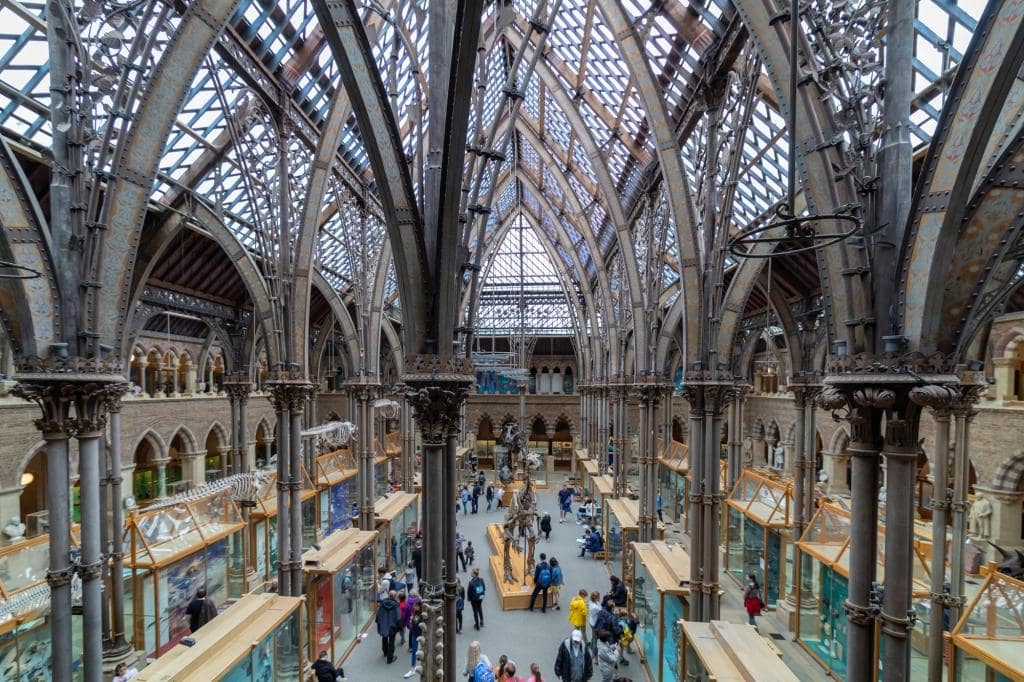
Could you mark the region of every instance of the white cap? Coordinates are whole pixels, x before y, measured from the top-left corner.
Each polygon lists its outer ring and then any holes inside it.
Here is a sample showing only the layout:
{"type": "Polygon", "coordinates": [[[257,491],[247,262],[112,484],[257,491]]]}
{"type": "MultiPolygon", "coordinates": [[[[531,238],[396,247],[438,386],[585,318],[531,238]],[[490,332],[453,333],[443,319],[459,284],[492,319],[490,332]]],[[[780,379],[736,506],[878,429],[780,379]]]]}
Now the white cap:
{"type": "Polygon", "coordinates": [[[571,635],[572,641],[577,642],[583,642],[583,637],[582,632],[578,629],[574,629],[571,635]]]}

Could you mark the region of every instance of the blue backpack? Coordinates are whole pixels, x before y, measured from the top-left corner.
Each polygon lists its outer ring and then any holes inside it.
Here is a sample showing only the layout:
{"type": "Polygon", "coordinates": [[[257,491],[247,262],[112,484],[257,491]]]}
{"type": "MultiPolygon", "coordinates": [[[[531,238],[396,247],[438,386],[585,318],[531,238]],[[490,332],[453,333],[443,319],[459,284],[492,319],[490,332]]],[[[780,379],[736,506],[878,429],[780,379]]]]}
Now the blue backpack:
{"type": "Polygon", "coordinates": [[[562,572],[560,566],[556,566],[553,570],[553,584],[557,586],[562,585],[562,572]]]}
{"type": "Polygon", "coordinates": [[[495,679],[493,671],[484,661],[480,661],[475,667],[472,674],[472,682],[495,682],[495,679]]]}
{"type": "Polygon", "coordinates": [[[541,567],[538,576],[539,580],[539,584],[542,588],[546,588],[550,586],[552,577],[550,568],[546,564],[541,567]]]}

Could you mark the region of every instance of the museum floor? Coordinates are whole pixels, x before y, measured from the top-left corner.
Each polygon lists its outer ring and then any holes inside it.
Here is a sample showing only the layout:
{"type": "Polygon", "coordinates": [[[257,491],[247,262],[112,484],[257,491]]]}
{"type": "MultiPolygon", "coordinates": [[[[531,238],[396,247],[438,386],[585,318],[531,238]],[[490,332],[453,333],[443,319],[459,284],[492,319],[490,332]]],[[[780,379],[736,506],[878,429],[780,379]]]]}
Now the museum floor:
{"type": "MultiPolygon", "coordinates": [[[[544,680],[555,680],[553,668],[558,646],[571,632],[567,619],[569,598],[582,587],[607,593],[609,572],[603,562],[579,558],[576,540],[581,531],[574,521],[559,525],[557,518],[557,486],[560,479],[554,477],[552,486],[539,492],[540,509],[552,513],[553,529],[550,542],[540,541],[536,550],[558,558],[565,577],[561,610],[550,610],[546,613],[519,611],[501,611],[487,560],[492,552],[484,533],[486,526],[502,519],[502,512],[486,513],[482,503],[478,515],[458,516],[459,529],[476,549],[476,563],[489,587],[484,602],[485,628],[478,632],[473,629],[472,613],[467,603],[464,615],[464,628],[458,636],[457,669],[461,674],[469,642],[479,640],[483,652],[494,662],[502,653],[517,663],[517,676],[528,678],[530,662],[539,662],[544,680]]],[[[344,664],[347,680],[387,679],[398,680],[409,670],[410,658],[407,645],[397,647],[398,660],[387,666],[381,653],[380,640],[372,623],[367,636],[353,651],[344,664]]],[[[784,634],[784,639],[773,638],[774,643],[783,651],[783,659],[801,680],[821,680],[826,675],[776,619],[772,612],[759,619],[759,630],[763,635],[784,634]]],[[[739,589],[729,578],[722,580],[725,593],[722,604],[723,621],[744,622],[739,589]]],[[[648,679],[635,651],[629,655],[631,666],[620,669],[620,675],[639,681],[648,679]]],[[[684,541],[686,536],[669,523],[666,539],[684,541]]],[[[464,585],[468,580],[468,573],[460,573],[464,585]]]]}

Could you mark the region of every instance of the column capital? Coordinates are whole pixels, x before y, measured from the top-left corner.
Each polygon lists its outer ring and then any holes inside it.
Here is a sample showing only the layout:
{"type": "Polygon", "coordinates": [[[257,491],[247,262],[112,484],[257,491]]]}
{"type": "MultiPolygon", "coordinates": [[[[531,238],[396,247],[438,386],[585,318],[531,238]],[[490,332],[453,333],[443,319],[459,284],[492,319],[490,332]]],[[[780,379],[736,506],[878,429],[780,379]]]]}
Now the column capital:
{"type": "Polygon", "coordinates": [[[119,403],[121,396],[131,387],[120,375],[79,372],[73,373],[18,374],[18,382],[11,390],[11,394],[37,404],[44,415],[33,423],[46,436],[92,435],[102,431],[106,425],[106,415],[112,402],[119,403]],[[70,418],[70,409],[74,405],[76,417],[70,418]]]}
{"type": "Polygon", "coordinates": [[[305,378],[288,377],[280,376],[288,373],[272,373],[275,377],[265,384],[268,391],[268,399],[277,411],[302,411],[305,400],[311,395],[314,388],[305,378]]]}
{"type": "Polygon", "coordinates": [[[222,383],[223,389],[229,397],[229,401],[242,403],[247,402],[251,392],[252,386],[247,373],[233,373],[223,377],[222,383]]]}
{"type": "Polygon", "coordinates": [[[406,371],[402,376],[402,381],[407,387],[405,394],[426,443],[436,444],[443,443],[448,436],[458,431],[460,408],[475,380],[472,363],[465,357],[422,355],[407,355],[405,362],[406,371]]]}

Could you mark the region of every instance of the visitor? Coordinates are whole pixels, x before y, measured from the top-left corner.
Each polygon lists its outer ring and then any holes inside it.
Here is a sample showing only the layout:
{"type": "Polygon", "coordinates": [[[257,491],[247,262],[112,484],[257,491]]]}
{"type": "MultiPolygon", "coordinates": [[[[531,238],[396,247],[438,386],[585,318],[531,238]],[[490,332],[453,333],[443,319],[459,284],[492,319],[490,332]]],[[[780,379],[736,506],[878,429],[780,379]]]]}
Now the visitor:
{"type": "Polygon", "coordinates": [[[467,541],[464,551],[465,559],[467,564],[471,566],[474,564],[475,558],[475,549],[473,546],[472,541],[467,541]]]}
{"type": "Polygon", "coordinates": [[[531,675],[527,678],[526,682],[543,682],[540,666],[537,662],[532,662],[530,665],[530,669],[531,675]]]}
{"type": "Polygon", "coordinates": [[[585,634],[588,622],[588,616],[587,589],[580,589],[578,593],[570,600],[569,609],[568,620],[574,629],[584,633],[584,642],[587,640],[585,634]]]}
{"type": "Polygon", "coordinates": [[[580,557],[584,557],[586,552],[589,552],[593,555],[604,550],[604,544],[599,531],[595,530],[592,531],[588,529],[585,533],[584,541],[581,551],[580,557]]]}
{"type": "Polygon", "coordinates": [[[540,520],[540,529],[544,536],[546,541],[550,541],[550,535],[552,528],[552,526],[550,514],[545,511],[542,516],[540,520]]]}
{"type": "MultiPolygon", "coordinates": [[[[344,673],[343,668],[336,668],[328,657],[328,652],[325,650],[319,652],[319,656],[312,666],[316,682],[335,682],[340,678],[344,678],[344,673]]],[[[117,677],[114,681],[117,682],[117,677]]]]}
{"type": "Polygon", "coordinates": [[[592,498],[588,498],[585,504],[585,510],[584,514],[585,518],[585,523],[591,527],[595,526],[596,503],[592,498]]]}
{"type": "Polygon", "coordinates": [[[216,604],[211,600],[207,598],[207,592],[205,587],[201,587],[197,590],[196,597],[186,606],[186,614],[189,618],[190,630],[194,633],[217,616],[218,612],[216,604]]]}
{"type": "Polygon", "coordinates": [[[395,659],[395,638],[402,625],[395,592],[391,591],[379,604],[375,620],[378,633],[381,638],[382,652],[388,664],[394,663],[395,659]]]}
{"type": "Polygon", "coordinates": [[[585,646],[582,631],[577,628],[572,631],[571,636],[563,641],[559,648],[554,667],[555,674],[563,682],[587,682],[592,676],[593,672],[591,651],[585,646]]]}
{"type": "Polygon", "coordinates": [[[470,501],[471,497],[468,488],[464,485],[462,488],[460,496],[463,516],[467,515],[470,501]]]}
{"type": "Polygon", "coordinates": [[[486,510],[488,513],[492,511],[492,506],[494,501],[495,493],[494,487],[492,484],[488,483],[486,487],[485,496],[487,504],[487,508],[486,510]]]}
{"type": "Polygon", "coordinates": [[[398,601],[400,617],[401,627],[399,631],[399,636],[398,645],[405,645],[405,631],[409,623],[407,615],[411,610],[408,605],[407,593],[403,590],[398,590],[398,601]]]}
{"type": "Polygon", "coordinates": [[[411,649],[410,647],[411,655],[410,670],[402,676],[407,679],[411,677],[415,674],[417,652],[419,648],[419,640],[422,634],[421,615],[421,605],[417,603],[410,625],[410,630],[409,634],[411,649]]]}
{"type": "Polygon", "coordinates": [[[763,601],[759,584],[754,574],[751,573],[747,575],[747,584],[743,593],[743,601],[744,607],[748,615],[748,624],[756,627],[756,623],[755,616],[760,615],[765,606],[763,601]]]}
{"type": "Polygon", "coordinates": [[[479,641],[474,641],[470,643],[467,652],[467,661],[463,672],[463,676],[467,677],[469,682],[495,682],[495,678],[491,663],[487,656],[482,653],[479,641]]]}
{"type": "Polygon", "coordinates": [[[406,564],[404,572],[405,581],[407,590],[411,592],[415,587],[417,579],[416,566],[414,561],[411,558],[406,564]]]}
{"type": "MultiPolygon", "coordinates": [[[[128,667],[128,665],[124,663],[119,663],[115,669],[115,674],[111,682],[127,682],[137,676],[139,671],[134,667],[128,667]]],[[[330,678],[330,682],[334,682],[335,678],[330,678]]],[[[318,677],[316,682],[321,682],[320,678],[318,677]]]]}
{"type": "Polygon", "coordinates": [[[620,655],[618,649],[618,645],[615,641],[614,637],[608,630],[599,630],[598,635],[597,656],[602,682],[612,682],[620,655]]]}
{"type": "Polygon", "coordinates": [[[663,512],[663,494],[659,491],[656,498],[656,509],[659,522],[664,523],[663,512]]]}
{"type": "Polygon", "coordinates": [[[572,492],[566,483],[559,491],[558,496],[559,501],[560,519],[559,523],[564,523],[567,514],[571,513],[572,501],[572,492]]]}
{"type": "Polygon", "coordinates": [[[478,504],[479,498],[482,493],[480,484],[478,482],[473,485],[471,504],[471,514],[478,514],[478,504]]]}
{"type": "Polygon", "coordinates": [[[611,599],[617,607],[626,607],[628,600],[628,589],[623,581],[617,575],[612,575],[610,578],[611,587],[610,591],[606,597],[611,599]]]}
{"type": "Polygon", "coordinates": [[[461,633],[463,625],[463,613],[465,601],[466,591],[460,580],[457,581],[456,610],[456,634],[461,633]]]}
{"type": "Polygon", "coordinates": [[[416,569],[417,583],[423,574],[422,556],[423,554],[422,529],[418,531],[416,542],[411,553],[411,557],[416,569]]]}
{"type": "Polygon", "coordinates": [[[468,585],[468,596],[473,613],[474,619],[474,629],[478,630],[484,627],[484,619],[482,609],[482,603],[486,588],[483,579],[480,577],[478,568],[472,568],[472,577],[468,585]]]}
{"type": "Polygon", "coordinates": [[[540,560],[536,565],[533,573],[534,587],[529,604],[528,611],[533,612],[536,598],[539,593],[543,593],[541,608],[541,613],[546,613],[546,609],[549,589],[552,581],[552,573],[550,565],[547,561],[546,554],[540,553],[540,560]]]}
{"type": "MultiPolygon", "coordinates": [[[[405,609],[402,612],[402,625],[403,629],[411,629],[412,620],[414,616],[418,611],[418,608],[422,602],[421,598],[415,591],[411,591],[408,596],[405,609]]],[[[411,652],[413,644],[411,638],[408,643],[409,649],[411,652]]]]}
{"type": "Polygon", "coordinates": [[[602,608],[598,613],[595,622],[594,628],[597,633],[604,631],[611,637],[613,642],[618,642],[621,632],[619,624],[619,617],[616,615],[614,602],[608,597],[605,597],[602,602],[602,608]]]}
{"type": "Polygon", "coordinates": [[[378,603],[387,597],[392,588],[391,579],[384,567],[380,567],[378,570],[378,582],[376,600],[378,603]]]}
{"type": "Polygon", "coordinates": [[[460,569],[464,572],[468,569],[466,568],[467,564],[466,559],[463,549],[463,545],[465,541],[465,536],[460,531],[456,531],[455,543],[456,545],[456,567],[458,570],[458,565],[461,563],[462,568],[460,569]]]}
{"type": "Polygon", "coordinates": [[[508,660],[505,665],[503,678],[504,682],[525,682],[522,678],[517,676],[517,667],[514,661],[508,660]]]}
{"type": "Polygon", "coordinates": [[[552,574],[551,581],[551,593],[552,603],[556,610],[560,610],[560,591],[564,581],[561,567],[558,561],[555,557],[550,557],[549,562],[552,574]]]}
{"type": "Polygon", "coordinates": [[[504,682],[506,673],[506,665],[508,662],[508,658],[506,654],[500,655],[498,663],[493,672],[494,672],[496,682],[504,682]]]}
{"type": "Polygon", "coordinates": [[[596,591],[592,591],[589,596],[587,621],[590,631],[590,642],[593,648],[594,654],[596,656],[596,648],[597,640],[596,635],[598,616],[603,609],[600,600],[600,594],[596,591]]]}
{"type": "Polygon", "coordinates": [[[504,489],[501,485],[495,488],[496,509],[502,509],[504,505],[503,504],[503,499],[504,489]]]}

